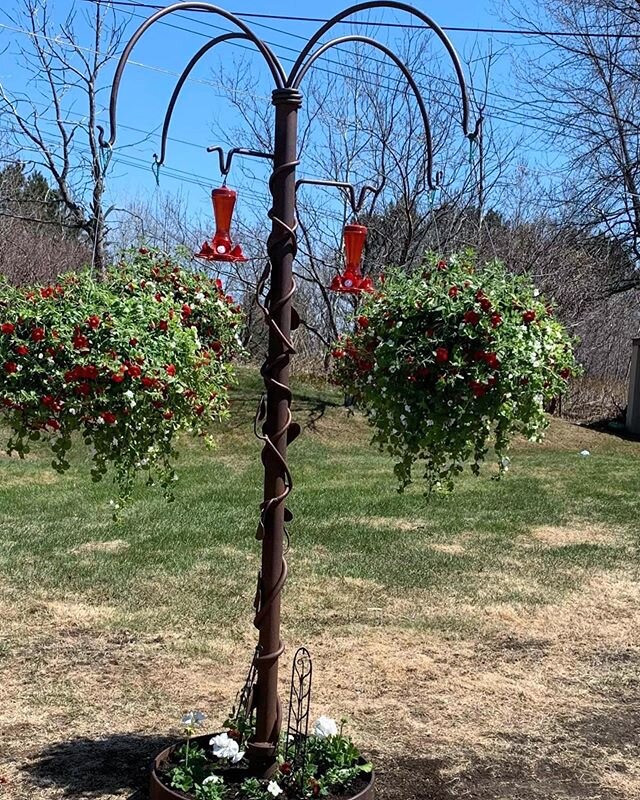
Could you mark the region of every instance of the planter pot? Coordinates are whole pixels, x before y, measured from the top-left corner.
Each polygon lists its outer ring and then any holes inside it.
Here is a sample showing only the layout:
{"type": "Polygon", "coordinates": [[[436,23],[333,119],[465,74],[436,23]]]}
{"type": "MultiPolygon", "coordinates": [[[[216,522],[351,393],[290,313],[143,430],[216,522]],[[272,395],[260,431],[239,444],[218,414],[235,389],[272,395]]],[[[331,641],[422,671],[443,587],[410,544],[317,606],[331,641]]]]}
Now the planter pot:
{"type": "MultiPolygon", "coordinates": [[[[160,776],[164,766],[170,759],[174,751],[184,743],[182,741],[160,752],[153,762],[150,778],[150,800],[184,800],[188,796],[179,791],[172,789],[163,783],[160,776]]],[[[375,772],[369,775],[369,784],[357,794],[352,796],[344,795],[344,800],[374,800],[375,792],[375,772]]],[[[192,742],[204,747],[207,746],[212,734],[207,734],[191,738],[192,742]]],[[[237,770],[238,778],[242,779],[249,776],[248,770],[237,770]]]]}

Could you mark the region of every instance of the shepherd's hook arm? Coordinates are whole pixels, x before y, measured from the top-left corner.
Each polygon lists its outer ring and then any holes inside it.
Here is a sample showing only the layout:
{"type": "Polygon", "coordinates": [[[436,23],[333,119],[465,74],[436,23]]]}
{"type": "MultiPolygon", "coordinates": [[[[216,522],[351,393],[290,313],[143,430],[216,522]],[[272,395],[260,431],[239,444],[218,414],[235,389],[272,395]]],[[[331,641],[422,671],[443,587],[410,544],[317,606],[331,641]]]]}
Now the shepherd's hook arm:
{"type": "Polygon", "coordinates": [[[412,91],[416,99],[421,116],[425,132],[425,140],[427,160],[427,182],[430,190],[438,187],[438,180],[433,178],[433,146],[430,122],[426,106],[419,88],[407,66],[401,58],[385,45],[370,37],[358,35],[349,35],[331,40],[320,47],[307,59],[297,74],[294,83],[294,88],[298,89],[307,72],[320,57],[330,49],[345,43],[356,42],[367,44],[379,50],[389,58],[399,68],[412,91]]]}
{"type": "MultiPolygon", "coordinates": [[[[347,18],[361,11],[377,9],[393,9],[405,12],[419,19],[438,36],[445,47],[452,61],[460,88],[462,108],[462,125],[465,137],[473,136],[474,131],[470,130],[469,119],[469,102],[465,79],[460,59],[453,45],[441,27],[432,19],[424,13],[408,4],[394,0],[372,0],[349,7],[337,14],[320,27],[303,48],[289,74],[288,85],[296,87],[300,81],[299,73],[305,68],[305,62],[316,45],[329,30],[347,18]]],[[[473,129],[477,131],[477,124],[473,129]]]]}
{"type": "Polygon", "coordinates": [[[130,39],[121,55],[116,70],[112,86],[109,108],[109,116],[110,134],[109,139],[105,140],[103,127],[98,125],[99,135],[99,143],[101,147],[110,147],[115,143],[117,132],[116,109],[120,84],[126,64],[135,46],[144,33],[155,23],[167,15],[178,12],[191,11],[199,11],[211,13],[222,17],[236,26],[245,36],[249,41],[255,44],[267,63],[277,89],[283,88],[286,83],[286,75],[283,68],[278,59],[266,43],[258,37],[246,23],[233,14],[219,7],[206,2],[180,2],[158,11],[142,23],[130,39]]]}

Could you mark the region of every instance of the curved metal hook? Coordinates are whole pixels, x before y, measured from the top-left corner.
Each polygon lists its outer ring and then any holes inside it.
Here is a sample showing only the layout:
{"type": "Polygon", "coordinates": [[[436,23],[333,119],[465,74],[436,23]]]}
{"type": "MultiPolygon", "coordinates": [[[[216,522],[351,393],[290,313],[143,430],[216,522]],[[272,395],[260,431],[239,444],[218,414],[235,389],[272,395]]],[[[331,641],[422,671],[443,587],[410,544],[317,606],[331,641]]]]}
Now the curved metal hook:
{"type": "Polygon", "coordinates": [[[100,147],[114,144],[116,137],[116,106],[120,82],[127,62],[133,49],[143,34],[156,22],[168,14],[185,11],[203,11],[219,15],[239,28],[245,35],[248,40],[255,44],[267,63],[277,88],[284,88],[286,81],[286,75],[282,66],[273,52],[262,40],[258,38],[248,25],[233,14],[219,7],[206,2],[180,2],[158,11],[142,23],[130,39],[120,57],[113,81],[109,108],[110,136],[108,140],[104,140],[104,127],[98,126],[100,147]]]}
{"type": "Polygon", "coordinates": [[[427,181],[429,188],[433,190],[437,187],[437,179],[434,183],[433,172],[433,148],[431,130],[427,109],[419,89],[408,67],[392,50],[371,37],[356,35],[350,35],[335,39],[321,46],[307,59],[295,78],[294,88],[298,89],[301,82],[308,71],[315,62],[319,58],[328,50],[338,45],[350,42],[360,42],[371,45],[379,50],[392,60],[401,71],[414,94],[422,117],[423,124],[425,129],[427,156],[427,181]]]}
{"type": "Polygon", "coordinates": [[[234,156],[239,155],[273,160],[274,157],[272,153],[243,148],[234,148],[228,151],[225,159],[224,149],[220,146],[211,146],[206,148],[208,153],[218,152],[220,174],[223,175],[225,184],[234,156]]]}
{"type": "Polygon", "coordinates": [[[157,154],[153,155],[155,163],[159,167],[163,165],[165,159],[167,138],[172,116],[178,97],[183,86],[191,72],[200,59],[214,47],[220,43],[234,39],[248,39],[247,34],[230,32],[219,36],[211,40],[201,47],[198,51],[191,59],[180,76],[173,91],[165,116],[162,132],[161,141],[160,157],[158,159],[157,154]]]}
{"type": "Polygon", "coordinates": [[[453,63],[460,88],[462,104],[462,125],[465,136],[473,135],[469,128],[469,103],[463,69],[456,51],[448,37],[439,25],[427,15],[415,8],[405,3],[394,0],[372,0],[351,7],[341,12],[322,25],[303,48],[289,74],[288,85],[298,88],[302,74],[307,71],[305,61],[315,46],[327,31],[346,18],[361,11],[379,8],[390,8],[406,12],[418,18],[437,35],[444,45],[453,63]]]}
{"type": "Polygon", "coordinates": [[[364,185],[361,189],[358,197],[356,201],[355,187],[351,183],[322,179],[309,179],[301,178],[295,184],[296,192],[300,185],[307,184],[313,185],[334,187],[346,190],[354,217],[358,216],[368,192],[378,193],[383,189],[384,180],[382,186],[364,185]]]}

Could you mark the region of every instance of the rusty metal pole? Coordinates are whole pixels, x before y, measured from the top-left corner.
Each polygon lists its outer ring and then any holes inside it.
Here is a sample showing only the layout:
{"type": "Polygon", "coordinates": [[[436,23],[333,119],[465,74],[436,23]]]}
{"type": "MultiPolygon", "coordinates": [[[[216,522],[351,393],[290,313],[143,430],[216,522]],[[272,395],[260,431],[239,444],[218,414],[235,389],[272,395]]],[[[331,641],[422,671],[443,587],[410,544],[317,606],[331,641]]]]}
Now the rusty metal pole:
{"type": "Polygon", "coordinates": [[[265,443],[262,453],[264,468],[264,498],[258,535],[262,540],[262,559],[257,598],[257,611],[255,623],[259,630],[256,695],[256,732],[254,740],[249,744],[248,754],[254,768],[265,776],[275,769],[275,755],[281,724],[281,706],[278,696],[278,663],[285,646],[280,639],[281,593],[286,577],[287,569],[284,554],[285,501],[291,486],[287,461],[287,446],[297,431],[291,424],[289,377],[289,364],[293,349],[289,340],[292,328],[293,262],[296,251],[296,224],[295,205],[297,153],[297,124],[302,95],[297,89],[276,89],[272,96],[275,112],[274,167],[270,182],[273,204],[271,212],[272,228],[268,243],[270,266],[270,284],[265,303],[269,331],[268,354],[262,370],[266,390],[262,434],[265,443]]]}

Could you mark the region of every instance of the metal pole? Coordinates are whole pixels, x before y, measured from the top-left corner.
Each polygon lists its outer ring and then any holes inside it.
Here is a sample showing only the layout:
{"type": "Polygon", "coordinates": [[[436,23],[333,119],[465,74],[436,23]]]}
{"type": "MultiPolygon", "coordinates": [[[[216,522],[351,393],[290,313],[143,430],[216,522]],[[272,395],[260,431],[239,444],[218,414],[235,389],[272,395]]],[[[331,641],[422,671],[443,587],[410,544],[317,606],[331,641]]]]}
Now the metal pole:
{"type": "Polygon", "coordinates": [[[248,755],[256,770],[267,777],[275,768],[275,753],[281,726],[281,707],[278,695],[278,665],[284,646],[280,638],[280,619],[281,593],[287,570],[283,555],[285,515],[285,500],[290,490],[290,477],[286,461],[288,444],[295,430],[291,425],[289,377],[289,363],[293,349],[291,345],[293,280],[292,271],[296,248],[295,192],[297,156],[297,119],[303,96],[298,90],[287,88],[274,90],[272,98],[275,110],[274,167],[270,183],[273,205],[271,212],[272,229],[268,244],[271,273],[270,285],[265,305],[269,332],[268,355],[262,369],[266,390],[266,415],[262,430],[265,445],[262,452],[264,468],[264,498],[258,535],[262,540],[262,561],[257,600],[257,613],[255,623],[259,630],[256,697],[256,737],[249,745],[248,755]]]}

